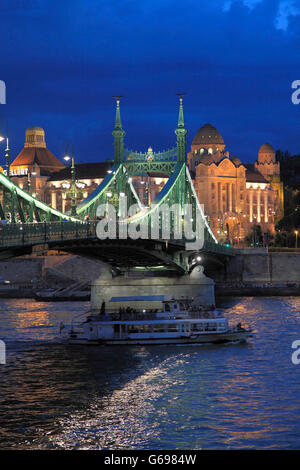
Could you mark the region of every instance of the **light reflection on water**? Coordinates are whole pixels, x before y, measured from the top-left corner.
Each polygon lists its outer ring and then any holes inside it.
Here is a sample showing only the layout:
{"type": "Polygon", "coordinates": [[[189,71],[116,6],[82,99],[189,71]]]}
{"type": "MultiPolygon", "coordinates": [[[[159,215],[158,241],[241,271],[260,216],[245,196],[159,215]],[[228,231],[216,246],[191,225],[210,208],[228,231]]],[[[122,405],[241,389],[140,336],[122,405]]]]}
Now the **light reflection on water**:
{"type": "Polygon", "coordinates": [[[225,301],[226,314],[233,323],[241,322],[255,329],[255,337],[246,344],[220,346],[178,347],[174,346],[124,347],[67,346],[56,343],[57,325],[61,320],[66,321],[75,314],[88,309],[88,303],[40,303],[27,300],[1,301],[0,338],[7,342],[7,366],[0,366],[0,448],[35,449],[60,448],[75,449],[183,449],[216,448],[279,448],[300,449],[300,432],[299,428],[300,408],[299,397],[300,367],[291,363],[291,344],[294,339],[300,339],[300,298],[273,298],[234,299],[225,301]]]}

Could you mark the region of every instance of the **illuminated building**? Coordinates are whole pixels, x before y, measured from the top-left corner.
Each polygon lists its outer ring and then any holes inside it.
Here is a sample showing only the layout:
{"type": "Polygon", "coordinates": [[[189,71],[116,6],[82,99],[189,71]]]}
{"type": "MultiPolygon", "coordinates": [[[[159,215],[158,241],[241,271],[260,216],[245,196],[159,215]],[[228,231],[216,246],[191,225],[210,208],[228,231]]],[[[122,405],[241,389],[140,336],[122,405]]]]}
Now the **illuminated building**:
{"type": "Polygon", "coordinates": [[[225,144],[223,138],[217,129],[210,124],[206,124],[198,130],[193,140],[188,157],[189,166],[194,178],[194,184],[199,199],[204,206],[204,212],[208,216],[210,225],[217,238],[221,240],[229,239],[232,244],[237,244],[253,231],[253,225],[260,225],[263,233],[274,233],[276,220],[282,216],[283,206],[283,185],[280,179],[280,164],[276,162],[274,148],[269,144],[263,144],[259,150],[257,161],[253,164],[243,164],[239,158],[234,156],[230,158],[229,152],[225,150],[225,144]]]}
{"type": "MultiPolygon", "coordinates": [[[[10,165],[10,176],[18,185],[49,205],[64,212],[69,210],[71,205],[71,199],[69,193],[72,179],[71,174],[71,167],[64,164],[54,156],[52,152],[46,147],[45,137],[45,133],[43,129],[39,127],[31,127],[26,130],[26,137],[24,147],[20,153],[10,165]]],[[[96,163],[87,163],[75,164],[77,194],[78,202],[89,195],[101,182],[111,167],[113,162],[107,161],[96,163]]]]}

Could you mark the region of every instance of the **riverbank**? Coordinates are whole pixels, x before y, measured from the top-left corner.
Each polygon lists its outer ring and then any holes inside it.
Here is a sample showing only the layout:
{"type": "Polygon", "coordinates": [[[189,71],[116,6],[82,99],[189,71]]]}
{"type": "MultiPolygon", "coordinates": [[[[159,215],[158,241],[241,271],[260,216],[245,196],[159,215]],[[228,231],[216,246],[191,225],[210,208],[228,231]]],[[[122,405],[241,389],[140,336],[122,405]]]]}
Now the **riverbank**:
{"type": "Polygon", "coordinates": [[[51,296],[50,292],[48,296],[45,291],[45,294],[41,293],[41,289],[21,287],[15,286],[0,288],[0,299],[18,299],[22,298],[27,299],[35,299],[41,301],[53,301],[51,302],[60,301],[90,301],[90,291],[69,293],[70,294],[57,295],[51,296]]]}
{"type": "Polygon", "coordinates": [[[282,284],[284,283],[276,284],[277,283],[269,284],[271,283],[263,284],[244,284],[220,283],[215,285],[215,297],[230,297],[237,296],[242,297],[246,296],[247,297],[251,296],[255,297],[280,296],[300,296],[300,285],[297,283],[290,283],[282,284]]]}
{"type": "MultiPolygon", "coordinates": [[[[217,283],[215,287],[215,294],[216,298],[221,297],[247,297],[290,296],[300,296],[300,285],[297,283],[275,284],[244,284],[240,283],[236,284],[230,283],[217,283]]],[[[84,296],[78,294],[78,293],[55,297],[36,295],[41,289],[11,286],[9,287],[0,288],[0,299],[21,299],[19,298],[35,299],[42,301],[86,301],[90,300],[90,293],[85,291],[84,296]]]]}

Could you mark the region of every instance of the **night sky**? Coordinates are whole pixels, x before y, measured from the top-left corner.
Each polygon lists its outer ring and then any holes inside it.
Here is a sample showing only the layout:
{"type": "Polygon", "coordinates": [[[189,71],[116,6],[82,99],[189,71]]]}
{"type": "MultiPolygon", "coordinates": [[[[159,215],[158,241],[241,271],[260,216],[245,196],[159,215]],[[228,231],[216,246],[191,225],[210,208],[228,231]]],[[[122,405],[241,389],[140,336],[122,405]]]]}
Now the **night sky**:
{"type": "MultiPolygon", "coordinates": [[[[292,105],[292,81],[300,79],[300,0],[28,0],[0,0],[0,79],[7,83],[7,105],[0,105],[0,130],[8,118],[11,139],[12,157],[16,156],[23,147],[26,127],[39,125],[45,129],[48,148],[61,159],[68,140],[73,142],[76,162],[103,160],[113,156],[112,132],[114,123],[115,105],[111,95],[124,94],[121,106],[123,128],[126,132],[125,147],[145,152],[150,144],[156,152],[175,146],[178,109],[177,92],[185,92],[184,107],[186,126],[188,130],[188,149],[198,128],[208,122],[216,126],[224,139],[231,156],[236,155],[244,162],[254,162],[261,143],[268,142],[276,148],[287,149],[292,153],[300,153],[300,105],[292,105]]],[[[4,161],[4,145],[0,144],[0,163],[4,161]]]]}

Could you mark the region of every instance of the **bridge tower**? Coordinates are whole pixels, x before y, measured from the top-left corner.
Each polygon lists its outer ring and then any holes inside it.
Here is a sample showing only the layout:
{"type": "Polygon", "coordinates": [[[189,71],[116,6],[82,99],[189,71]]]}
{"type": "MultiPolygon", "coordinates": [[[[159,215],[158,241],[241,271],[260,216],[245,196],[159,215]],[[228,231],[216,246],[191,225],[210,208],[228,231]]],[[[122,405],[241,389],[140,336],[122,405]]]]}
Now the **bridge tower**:
{"type": "Polygon", "coordinates": [[[183,105],[183,98],[184,94],[178,94],[179,98],[179,110],[178,125],[176,131],[175,129],[175,133],[177,137],[177,161],[180,162],[185,162],[185,164],[187,160],[186,151],[186,137],[187,131],[185,128],[184,120],[183,105]]]}
{"type": "Polygon", "coordinates": [[[115,126],[113,131],[112,134],[114,138],[114,163],[116,164],[121,163],[123,162],[124,154],[124,140],[125,132],[122,128],[121,120],[120,107],[120,100],[123,96],[113,96],[116,100],[116,111],[115,126]]]}
{"type": "MultiPolygon", "coordinates": [[[[132,307],[140,308],[160,307],[161,300],[167,296],[189,296],[197,299],[203,305],[209,305],[214,304],[214,281],[204,276],[203,267],[198,263],[190,269],[188,269],[190,254],[185,251],[184,247],[178,248],[173,261],[186,268],[181,273],[169,272],[162,274],[153,266],[146,269],[138,275],[137,271],[133,272],[130,260],[130,245],[128,245],[128,265],[121,270],[112,271],[109,264],[104,264],[102,274],[99,278],[92,283],[91,308],[96,311],[100,308],[103,300],[107,303],[114,299],[116,307],[123,306],[125,302],[132,307]]],[[[175,132],[177,139],[177,151],[168,183],[155,201],[158,205],[163,201],[170,205],[177,203],[181,206],[183,216],[186,203],[193,204],[195,213],[196,207],[192,190],[192,183],[188,176],[186,145],[187,130],[184,123],[183,100],[184,94],[179,94],[179,106],[178,123],[175,132]]],[[[119,189],[116,193],[124,192],[125,182],[131,174],[153,170],[155,171],[158,164],[155,153],[153,160],[147,161],[147,156],[133,152],[128,152],[130,159],[126,159],[123,140],[125,133],[122,128],[120,110],[120,96],[116,96],[116,111],[115,126],[112,133],[114,138],[114,166],[121,166],[116,179],[116,185],[119,189]]],[[[140,240],[136,247],[136,252],[140,250],[141,256],[157,251],[159,259],[163,260],[168,251],[167,242],[164,248],[161,239],[155,246],[151,247],[149,241],[140,240]]],[[[153,209],[149,208],[141,211],[137,216],[142,220],[147,217],[151,225],[151,220],[153,209]]],[[[160,164],[170,164],[170,154],[166,153],[160,154],[162,159],[160,164]]],[[[119,250],[121,255],[122,246],[120,242],[119,250]]]]}

